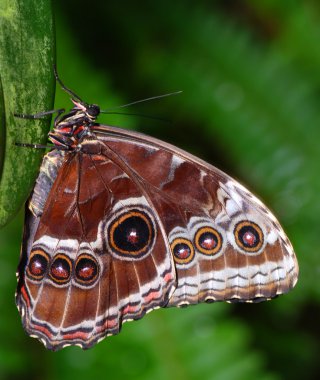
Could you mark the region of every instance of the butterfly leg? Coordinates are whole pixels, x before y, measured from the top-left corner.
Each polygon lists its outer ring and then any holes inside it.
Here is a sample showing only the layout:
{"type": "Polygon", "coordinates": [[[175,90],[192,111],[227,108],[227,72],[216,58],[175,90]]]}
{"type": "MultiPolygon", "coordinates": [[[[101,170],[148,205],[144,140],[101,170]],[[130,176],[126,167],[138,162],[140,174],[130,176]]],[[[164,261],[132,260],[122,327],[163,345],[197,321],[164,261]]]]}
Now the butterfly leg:
{"type": "MultiPolygon", "coordinates": [[[[65,109],[55,109],[57,110],[52,110],[29,115],[27,114],[20,114],[14,113],[14,116],[18,118],[33,120],[40,119],[46,116],[53,115],[51,114],[57,113],[57,115],[55,118],[55,122],[60,119],[61,115],[65,112],[65,109]]],[[[33,148],[36,149],[49,149],[53,147],[54,146],[49,145],[37,144],[26,143],[22,143],[16,142],[15,144],[16,146],[33,148]]],[[[65,148],[61,148],[62,151],[65,148]]]]}
{"type": "Polygon", "coordinates": [[[29,115],[27,114],[22,114],[14,113],[14,116],[18,118],[35,120],[36,119],[40,119],[46,116],[51,115],[55,113],[57,113],[55,120],[63,113],[65,112],[65,109],[58,109],[56,110],[52,110],[29,115]]]}

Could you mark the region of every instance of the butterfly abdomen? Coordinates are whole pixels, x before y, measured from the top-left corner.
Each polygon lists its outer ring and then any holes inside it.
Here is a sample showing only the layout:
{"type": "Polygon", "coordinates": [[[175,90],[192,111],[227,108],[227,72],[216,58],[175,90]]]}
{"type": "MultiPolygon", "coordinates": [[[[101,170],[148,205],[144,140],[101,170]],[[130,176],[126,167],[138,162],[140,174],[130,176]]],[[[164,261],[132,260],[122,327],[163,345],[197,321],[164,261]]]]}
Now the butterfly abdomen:
{"type": "Polygon", "coordinates": [[[58,173],[59,169],[63,163],[65,152],[58,150],[53,150],[45,155],[43,159],[39,174],[34,188],[29,201],[29,207],[32,212],[35,216],[41,216],[48,197],[51,189],[56,178],[58,173]]]}

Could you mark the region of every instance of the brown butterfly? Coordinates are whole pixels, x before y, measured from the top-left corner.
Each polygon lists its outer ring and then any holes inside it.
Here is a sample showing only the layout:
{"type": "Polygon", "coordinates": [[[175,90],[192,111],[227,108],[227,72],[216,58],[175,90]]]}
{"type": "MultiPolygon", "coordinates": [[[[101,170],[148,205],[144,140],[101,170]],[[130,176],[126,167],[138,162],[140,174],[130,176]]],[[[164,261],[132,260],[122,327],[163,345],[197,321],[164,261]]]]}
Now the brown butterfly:
{"type": "Polygon", "coordinates": [[[39,118],[58,111],[53,131],[48,134],[55,148],[45,155],[34,189],[26,206],[25,228],[18,274],[19,278],[16,300],[26,332],[43,342],[48,349],[56,350],[72,344],[88,349],[106,336],[118,333],[123,322],[140,319],[148,312],[159,307],[182,306],[204,302],[226,301],[235,302],[259,302],[287,292],[297,283],[298,264],[290,242],[273,214],[254,196],[240,184],[213,166],[173,146],[143,134],[94,123],[100,112],[99,106],[86,104],[57,78],[64,90],[71,94],[74,106],[69,113],[57,110],[31,116],[19,115],[25,118],[39,118]]]}

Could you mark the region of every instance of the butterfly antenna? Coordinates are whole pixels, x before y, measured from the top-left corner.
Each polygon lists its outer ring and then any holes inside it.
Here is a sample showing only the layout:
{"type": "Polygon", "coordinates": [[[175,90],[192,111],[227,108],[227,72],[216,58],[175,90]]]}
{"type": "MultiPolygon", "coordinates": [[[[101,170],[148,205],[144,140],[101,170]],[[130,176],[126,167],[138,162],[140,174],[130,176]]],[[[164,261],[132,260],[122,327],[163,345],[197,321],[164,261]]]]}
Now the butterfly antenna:
{"type": "Polygon", "coordinates": [[[160,121],[165,123],[169,123],[171,121],[166,119],[154,116],[142,114],[136,113],[131,113],[119,112],[115,112],[111,111],[113,112],[104,112],[110,115],[122,115],[133,116],[145,118],[160,121]]]}
{"type": "Polygon", "coordinates": [[[54,74],[57,81],[60,85],[63,90],[69,94],[69,95],[82,103],[83,103],[82,99],[80,97],[67,87],[66,87],[62,81],[59,77],[57,71],[56,65],[53,65],[54,74]]]}
{"type": "Polygon", "coordinates": [[[109,113],[109,111],[113,111],[112,110],[126,107],[134,105],[140,103],[149,101],[166,97],[179,94],[183,92],[181,91],[177,91],[175,92],[169,93],[157,96],[155,96],[139,100],[126,104],[119,106],[114,107],[104,110],[100,110],[100,113],[109,113]]]}

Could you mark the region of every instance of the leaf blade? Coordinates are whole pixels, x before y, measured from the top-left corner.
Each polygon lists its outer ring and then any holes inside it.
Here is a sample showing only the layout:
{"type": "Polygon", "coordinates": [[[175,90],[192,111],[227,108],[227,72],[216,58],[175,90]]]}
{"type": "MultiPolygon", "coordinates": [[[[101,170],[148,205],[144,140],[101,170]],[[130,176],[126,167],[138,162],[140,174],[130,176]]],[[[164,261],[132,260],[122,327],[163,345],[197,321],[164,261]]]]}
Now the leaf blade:
{"type": "Polygon", "coordinates": [[[39,111],[51,109],[53,105],[55,84],[52,68],[54,60],[54,52],[55,46],[51,4],[49,0],[20,0],[10,1],[6,0],[1,2],[0,9],[0,70],[3,92],[2,107],[0,108],[2,124],[0,146],[0,151],[4,156],[0,186],[0,226],[6,224],[17,212],[25,201],[33,185],[43,152],[23,148],[15,146],[15,142],[41,143],[45,141],[47,133],[50,127],[50,119],[34,121],[21,120],[14,117],[14,113],[35,113],[39,111]]]}

